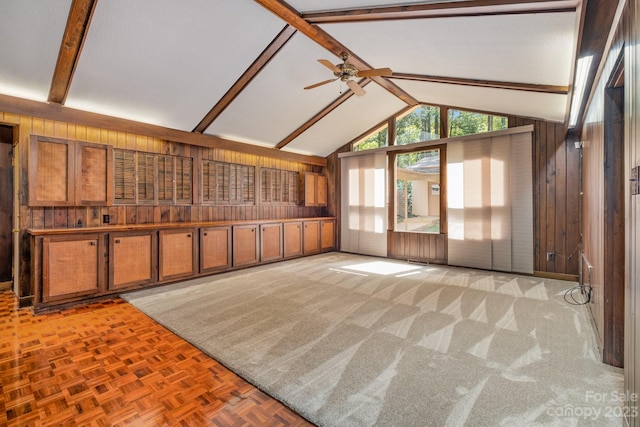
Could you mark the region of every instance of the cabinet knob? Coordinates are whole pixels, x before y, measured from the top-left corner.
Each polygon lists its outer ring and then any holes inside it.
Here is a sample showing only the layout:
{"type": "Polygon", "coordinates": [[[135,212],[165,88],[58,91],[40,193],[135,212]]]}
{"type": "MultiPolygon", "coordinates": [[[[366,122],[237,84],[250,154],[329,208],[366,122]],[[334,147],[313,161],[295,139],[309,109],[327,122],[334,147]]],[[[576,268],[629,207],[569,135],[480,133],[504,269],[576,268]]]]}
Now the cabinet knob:
{"type": "Polygon", "coordinates": [[[187,238],[191,238],[192,237],[191,234],[187,234],[187,238]]]}
{"type": "Polygon", "coordinates": [[[204,232],[203,235],[206,236],[209,234],[206,232],[204,232]]]}
{"type": "Polygon", "coordinates": [[[97,243],[95,241],[91,241],[90,244],[92,246],[96,246],[97,243]]]}
{"type": "Polygon", "coordinates": [[[119,239],[115,239],[115,243],[117,244],[121,243],[121,240],[119,239]]]}

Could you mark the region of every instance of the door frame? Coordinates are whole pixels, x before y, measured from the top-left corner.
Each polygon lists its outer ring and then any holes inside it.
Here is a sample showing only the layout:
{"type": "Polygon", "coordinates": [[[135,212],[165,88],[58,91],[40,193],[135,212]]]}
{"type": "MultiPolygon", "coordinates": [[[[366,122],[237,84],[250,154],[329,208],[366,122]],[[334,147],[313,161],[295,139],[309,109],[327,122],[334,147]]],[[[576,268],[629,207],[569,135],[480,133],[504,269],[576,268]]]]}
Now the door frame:
{"type": "Polygon", "coordinates": [[[13,247],[12,290],[16,296],[20,297],[20,231],[19,218],[20,206],[19,199],[20,177],[20,164],[19,141],[19,121],[10,121],[6,120],[0,120],[0,124],[7,126],[12,128],[12,160],[13,182],[12,194],[13,199],[12,232],[13,247]]]}

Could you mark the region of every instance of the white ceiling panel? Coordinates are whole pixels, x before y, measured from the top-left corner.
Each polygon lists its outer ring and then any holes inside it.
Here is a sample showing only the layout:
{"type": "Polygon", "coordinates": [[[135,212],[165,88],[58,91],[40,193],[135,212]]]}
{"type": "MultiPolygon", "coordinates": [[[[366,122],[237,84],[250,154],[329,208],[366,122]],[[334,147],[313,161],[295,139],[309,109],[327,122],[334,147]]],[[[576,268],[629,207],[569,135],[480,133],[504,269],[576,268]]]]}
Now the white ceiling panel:
{"type": "Polygon", "coordinates": [[[326,24],[321,27],[374,67],[390,67],[394,72],[510,82],[556,85],[568,85],[575,47],[576,12],[437,18],[422,20],[403,20],[326,24]]]}
{"type": "Polygon", "coordinates": [[[47,99],[55,67],[71,4],[71,0],[48,1],[34,0],[3,0],[0,13],[0,84],[0,93],[15,96],[43,101],[47,99]]]}
{"type": "Polygon", "coordinates": [[[317,59],[325,58],[335,63],[340,61],[333,55],[298,32],[217,119],[212,124],[205,133],[230,139],[270,146],[274,146],[337,98],[340,94],[340,88],[345,89],[338,81],[307,91],[302,88],[315,83],[333,78],[332,72],[317,62],[317,59]]]}
{"type": "Polygon", "coordinates": [[[366,131],[376,124],[384,120],[406,106],[406,104],[373,82],[365,86],[366,95],[362,96],[352,96],[346,101],[301,135],[283,148],[284,150],[303,154],[313,154],[321,156],[326,156],[366,131]]]}
{"type": "Polygon", "coordinates": [[[256,3],[233,0],[199,0],[159,2],[154,0],[112,1],[98,2],[67,100],[66,106],[112,115],[183,130],[192,130],[235,81],[249,66],[284,26],[284,23],[256,3]]]}
{"type": "Polygon", "coordinates": [[[539,118],[560,122],[564,121],[567,104],[567,95],[478,87],[392,79],[395,83],[421,102],[437,105],[441,104],[477,110],[539,118]]]}

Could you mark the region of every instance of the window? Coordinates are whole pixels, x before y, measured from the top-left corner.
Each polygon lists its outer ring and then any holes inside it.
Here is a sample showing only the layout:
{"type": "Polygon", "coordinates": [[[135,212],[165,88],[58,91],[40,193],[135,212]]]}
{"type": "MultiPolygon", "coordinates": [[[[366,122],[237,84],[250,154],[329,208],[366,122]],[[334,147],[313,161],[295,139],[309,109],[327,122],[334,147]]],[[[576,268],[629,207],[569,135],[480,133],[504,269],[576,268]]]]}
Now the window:
{"type": "Polygon", "coordinates": [[[402,231],[426,233],[440,233],[440,227],[440,148],[436,148],[422,151],[396,155],[396,191],[395,200],[396,220],[395,231],[402,231]]]}
{"type": "Polygon", "coordinates": [[[388,146],[388,128],[386,124],[382,127],[377,129],[359,141],[353,144],[353,151],[360,151],[384,147],[388,146]]]}
{"type": "Polygon", "coordinates": [[[508,122],[507,117],[490,115],[480,113],[457,110],[449,110],[448,117],[448,133],[449,137],[460,136],[500,130],[508,128],[508,122]]]}
{"type": "Polygon", "coordinates": [[[440,109],[437,107],[422,105],[414,108],[396,119],[396,145],[404,145],[422,141],[436,140],[440,138],[440,109]]]}

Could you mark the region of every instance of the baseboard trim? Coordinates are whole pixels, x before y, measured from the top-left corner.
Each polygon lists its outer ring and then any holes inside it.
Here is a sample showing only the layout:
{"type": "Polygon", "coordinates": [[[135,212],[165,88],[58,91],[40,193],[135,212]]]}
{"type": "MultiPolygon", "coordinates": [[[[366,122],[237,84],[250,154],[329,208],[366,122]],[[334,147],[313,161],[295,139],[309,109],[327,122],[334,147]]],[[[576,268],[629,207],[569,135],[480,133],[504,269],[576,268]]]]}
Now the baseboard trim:
{"type": "Polygon", "coordinates": [[[561,273],[546,272],[540,271],[534,271],[534,277],[540,277],[544,278],[560,280],[576,282],[578,281],[578,275],[567,274],[561,273]]]}

